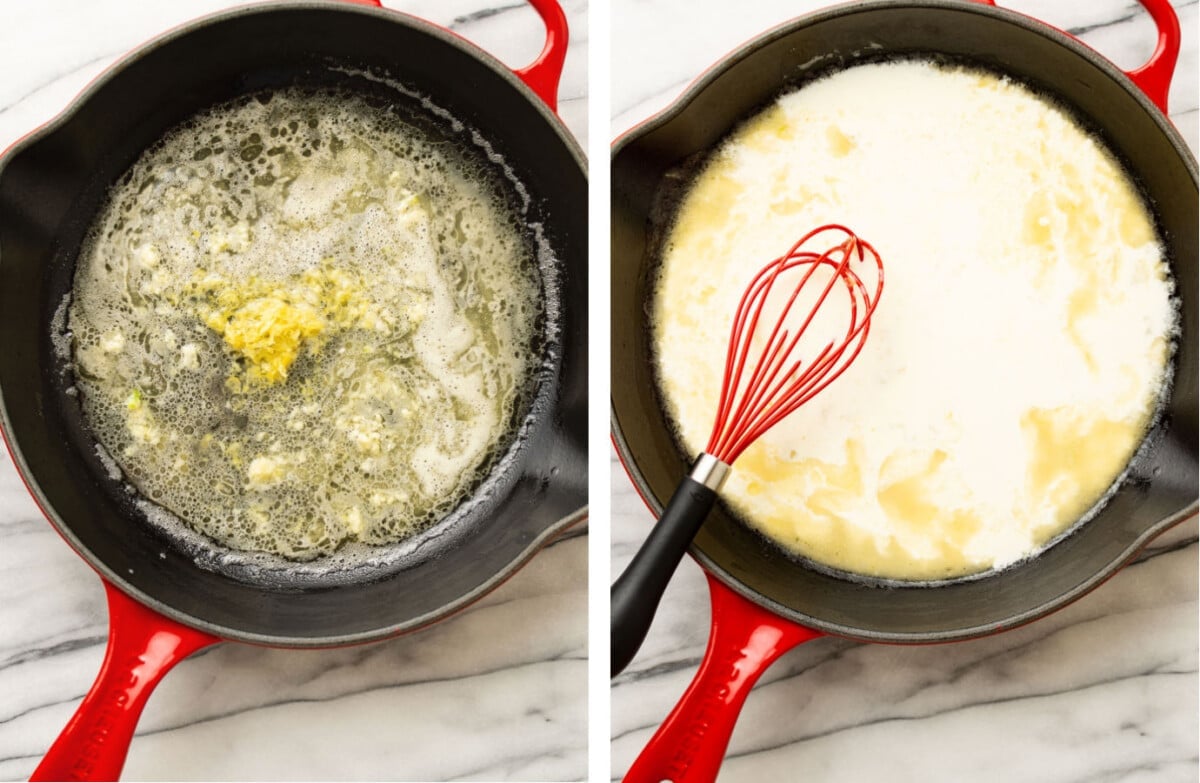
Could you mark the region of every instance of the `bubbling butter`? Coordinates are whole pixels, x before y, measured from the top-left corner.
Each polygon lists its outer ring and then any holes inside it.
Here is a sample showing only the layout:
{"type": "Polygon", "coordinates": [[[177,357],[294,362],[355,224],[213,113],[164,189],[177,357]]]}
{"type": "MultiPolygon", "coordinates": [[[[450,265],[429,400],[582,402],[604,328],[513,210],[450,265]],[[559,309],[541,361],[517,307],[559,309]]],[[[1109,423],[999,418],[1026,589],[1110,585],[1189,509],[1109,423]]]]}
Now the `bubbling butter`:
{"type": "Polygon", "coordinates": [[[1153,417],[1164,383],[1176,320],[1168,268],[1148,207],[1112,155],[1059,108],[1020,85],[990,73],[908,61],[852,67],[788,93],[734,132],[713,155],[682,200],[663,248],[652,304],[652,325],[660,391],[681,441],[693,456],[704,447],[715,415],[723,368],[713,349],[725,345],[732,315],[752,269],[777,256],[813,227],[844,223],[877,248],[886,266],[886,288],[863,353],[838,381],[751,446],[738,460],[721,495],[742,518],[787,549],[833,569],[884,579],[940,580],[1001,568],[1033,554],[1089,511],[1121,475],[1153,417]]]}
{"type": "Polygon", "coordinates": [[[67,324],[84,415],[95,437],[140,494],[223,547],[305,560],[332,553],[348,542],[381,545],[399,541],[430,526],[463,501],[500,455],[527,400],[543,304],[536,257],[511,186],[486,157],[451,143],[421,122],[352,94],[294,89],[242,98],[195,117],[145,153],[114,188],[79,258],[67,324]]]}

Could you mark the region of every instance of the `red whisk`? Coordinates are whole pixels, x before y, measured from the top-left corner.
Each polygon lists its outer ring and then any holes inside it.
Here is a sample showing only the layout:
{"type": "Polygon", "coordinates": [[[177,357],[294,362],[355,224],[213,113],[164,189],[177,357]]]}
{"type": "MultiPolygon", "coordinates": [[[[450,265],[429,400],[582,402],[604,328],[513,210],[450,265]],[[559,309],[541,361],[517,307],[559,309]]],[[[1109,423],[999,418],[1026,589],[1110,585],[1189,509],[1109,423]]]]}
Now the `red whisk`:
{"type": "Polygon", "coordinates": [[[670,577],[712,507],[731,465],[748,446],[839,377],[862,351],[884,284],[883,261],[872,246],[841,225],[825,225],[806,234],[787,253],[766,265],[755,275],[742,296],[731,329],[718,408],[709,442],[673,495],[647,539],[611,590],[611,676],[623,670],[641,645],[670,577]],[[805,249],[807,244],[834,238],[836,243],[820,253],[805,249]],[[867,266],[869,286],[853,266],[867,266]],[[820,316],[823,328],[811,329],[820,316]],[[826,323],[831,317],[836,322],[832,330],[826,323]]]}

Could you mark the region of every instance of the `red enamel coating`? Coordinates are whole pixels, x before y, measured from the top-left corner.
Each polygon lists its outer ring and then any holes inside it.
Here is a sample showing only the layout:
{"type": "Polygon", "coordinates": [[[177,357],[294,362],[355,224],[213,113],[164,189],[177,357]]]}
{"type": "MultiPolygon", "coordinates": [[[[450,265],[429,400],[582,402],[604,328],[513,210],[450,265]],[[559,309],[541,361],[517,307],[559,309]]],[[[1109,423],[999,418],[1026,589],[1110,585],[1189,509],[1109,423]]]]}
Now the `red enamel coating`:
{"type": "Polygon", "coordinates": [[[625,776],[625,783],[658,783],[665,781],[692,783],[715,780],[738,716],[748,694],[760,675],[783,653],[822,634],[787,621],[742,597],[709,575],[708,579],[712,606],[712,629],[706,652],[696,675],[688,689],[625,776]]]}
{"type": "Polygon", "coordinates": [[[1164,115],[1168,114],[1168,97],[1170,85],[1178,59],[1181,42],[1181,30],[1178,17],[1168,0],[1139,0],[1150,14],[1158,29],[1158,37],[1156,47],[1149,60],[1142,66],[1126,74],[1161,110],[1164,115]]]}
{"type": "MultiPolygon", "coordinates": [[[[1158,30],[1156,47],[1148,61],[1139,68],[1124,73],[1164,114],[1168,115],[1168,96],[1170,84],[1177,64],[1181,43],[1181,29],[1177,15],[1169,0],[1139,0],[1140,4],[1148,11],[1158,30]]],[[[995,0],[974,0],[987,5],[996,6],[995,0]]]]}
{"type": "MultiPolygon", "coordinates": [[[[1125,73],[1130,79],[1164,114],[1168,114],[1168,96],[1181,45],[1181,27],[1176,13],[1169,0],[1138,0],[1152,18],[1157,28],[1158,34],[1156,46],[1148,61],[1140,67],[1125,73]]],[[[982,4],[996,6],[995,0],[974,0],[982,4]]]]}
{"type": "Polygon", "coordinates": [[[150,695],[161,678],[177,663],[195,651],[219,642],[218,638],[167,619],[130,598],[108,583],[104,582],[108,600],[110,629],[107,651],[97,679],[72,718],[34,772],[31,780],[117,780],[122,770],[137,722],[150,695]]]}
{"type": "MultiPolygon", "coordinates": [[[[528,0],[541,17],[546,29],[546,41],[541,52],[531,64],[513,71],[553,112],[557,113],[558,92],[569,39],[568,25],[565,13],[557,0],[528,0]]],[[[368,6],[382,7],[380,0],[344,0],[368,6]]]]}
{"type": "Polygon", "coordinates": [[[543,49],[535,60],[527,67],[515,70],[516,75],[545,102],[551,111],[557,112],[558,89],[564,65],[567,46],[569,37],[566,16],[557,0],[529,0],[530,4],[535,8],[545,24],[547,36],[543,49]]]}

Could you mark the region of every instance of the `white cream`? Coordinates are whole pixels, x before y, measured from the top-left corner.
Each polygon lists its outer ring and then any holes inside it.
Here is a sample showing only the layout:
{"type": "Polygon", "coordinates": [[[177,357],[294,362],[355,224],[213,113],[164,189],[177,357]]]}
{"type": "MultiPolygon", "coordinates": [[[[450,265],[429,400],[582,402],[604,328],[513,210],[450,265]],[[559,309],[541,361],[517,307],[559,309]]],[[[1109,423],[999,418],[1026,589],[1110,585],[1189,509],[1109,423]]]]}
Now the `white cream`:
{"type": "Polygon", "coordinates": [[[843,223],[877,247],[886,267],[886,287],[864,352],[839,381],[761,439],[736,462],[723,494],[754,526],[796,552],[836,568],[885,578],[937,579],[1002,567],[1032,553],[1082,515],[1113,484],[1142,438],[1163,381],[1174,317],[1168,273],[1148,210],[1112,156],[1061,111],[1023,87],[991,75],[909,62],[853,67],[787,95],[734,133],[691,187],[667,242],[654,303],[654,335],[667,405],[690,452],[704,448],[715,414],[730,319],[753,272],[819,224],[843,223]]]}

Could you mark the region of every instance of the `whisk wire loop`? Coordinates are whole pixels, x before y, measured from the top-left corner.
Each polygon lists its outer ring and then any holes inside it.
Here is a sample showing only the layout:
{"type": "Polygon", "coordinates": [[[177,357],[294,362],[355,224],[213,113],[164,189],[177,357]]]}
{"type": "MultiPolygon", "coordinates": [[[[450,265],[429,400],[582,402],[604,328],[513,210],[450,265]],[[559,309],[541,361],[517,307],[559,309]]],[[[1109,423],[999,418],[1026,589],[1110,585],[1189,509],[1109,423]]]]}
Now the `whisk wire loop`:
{"type": "Polygon", "coordinates": [[[819,393],[844,372],[862,351],[884,282],[882,261],[873,247],[844,226],[833,224],[814,229],[799,240],[788,252],[766,265],[756,274],[741,299],[732,324],[717,415],[706,452],[729,464],[766,431],[819,393]],[[844,334],[839,330],[814,357],[805,359],[798,348],[813,322],[832,294],[841,288],[848,301],[844,334]],[[778,310],[771,312],[771,294],[783,274],[803,268],[800,277],[778,310]],[[806,314],[793,312],[819,268],[831,271],[806,314]],[[805,248],[809,242],[828,232],[836,234],[838,241],[819,253],[805,248]],[[874,286],[869,288],[852,264],[856,262],[874,274],[874,286]],[[798,326],[789,329],[790,322],[799,320],[798,326]]]}

